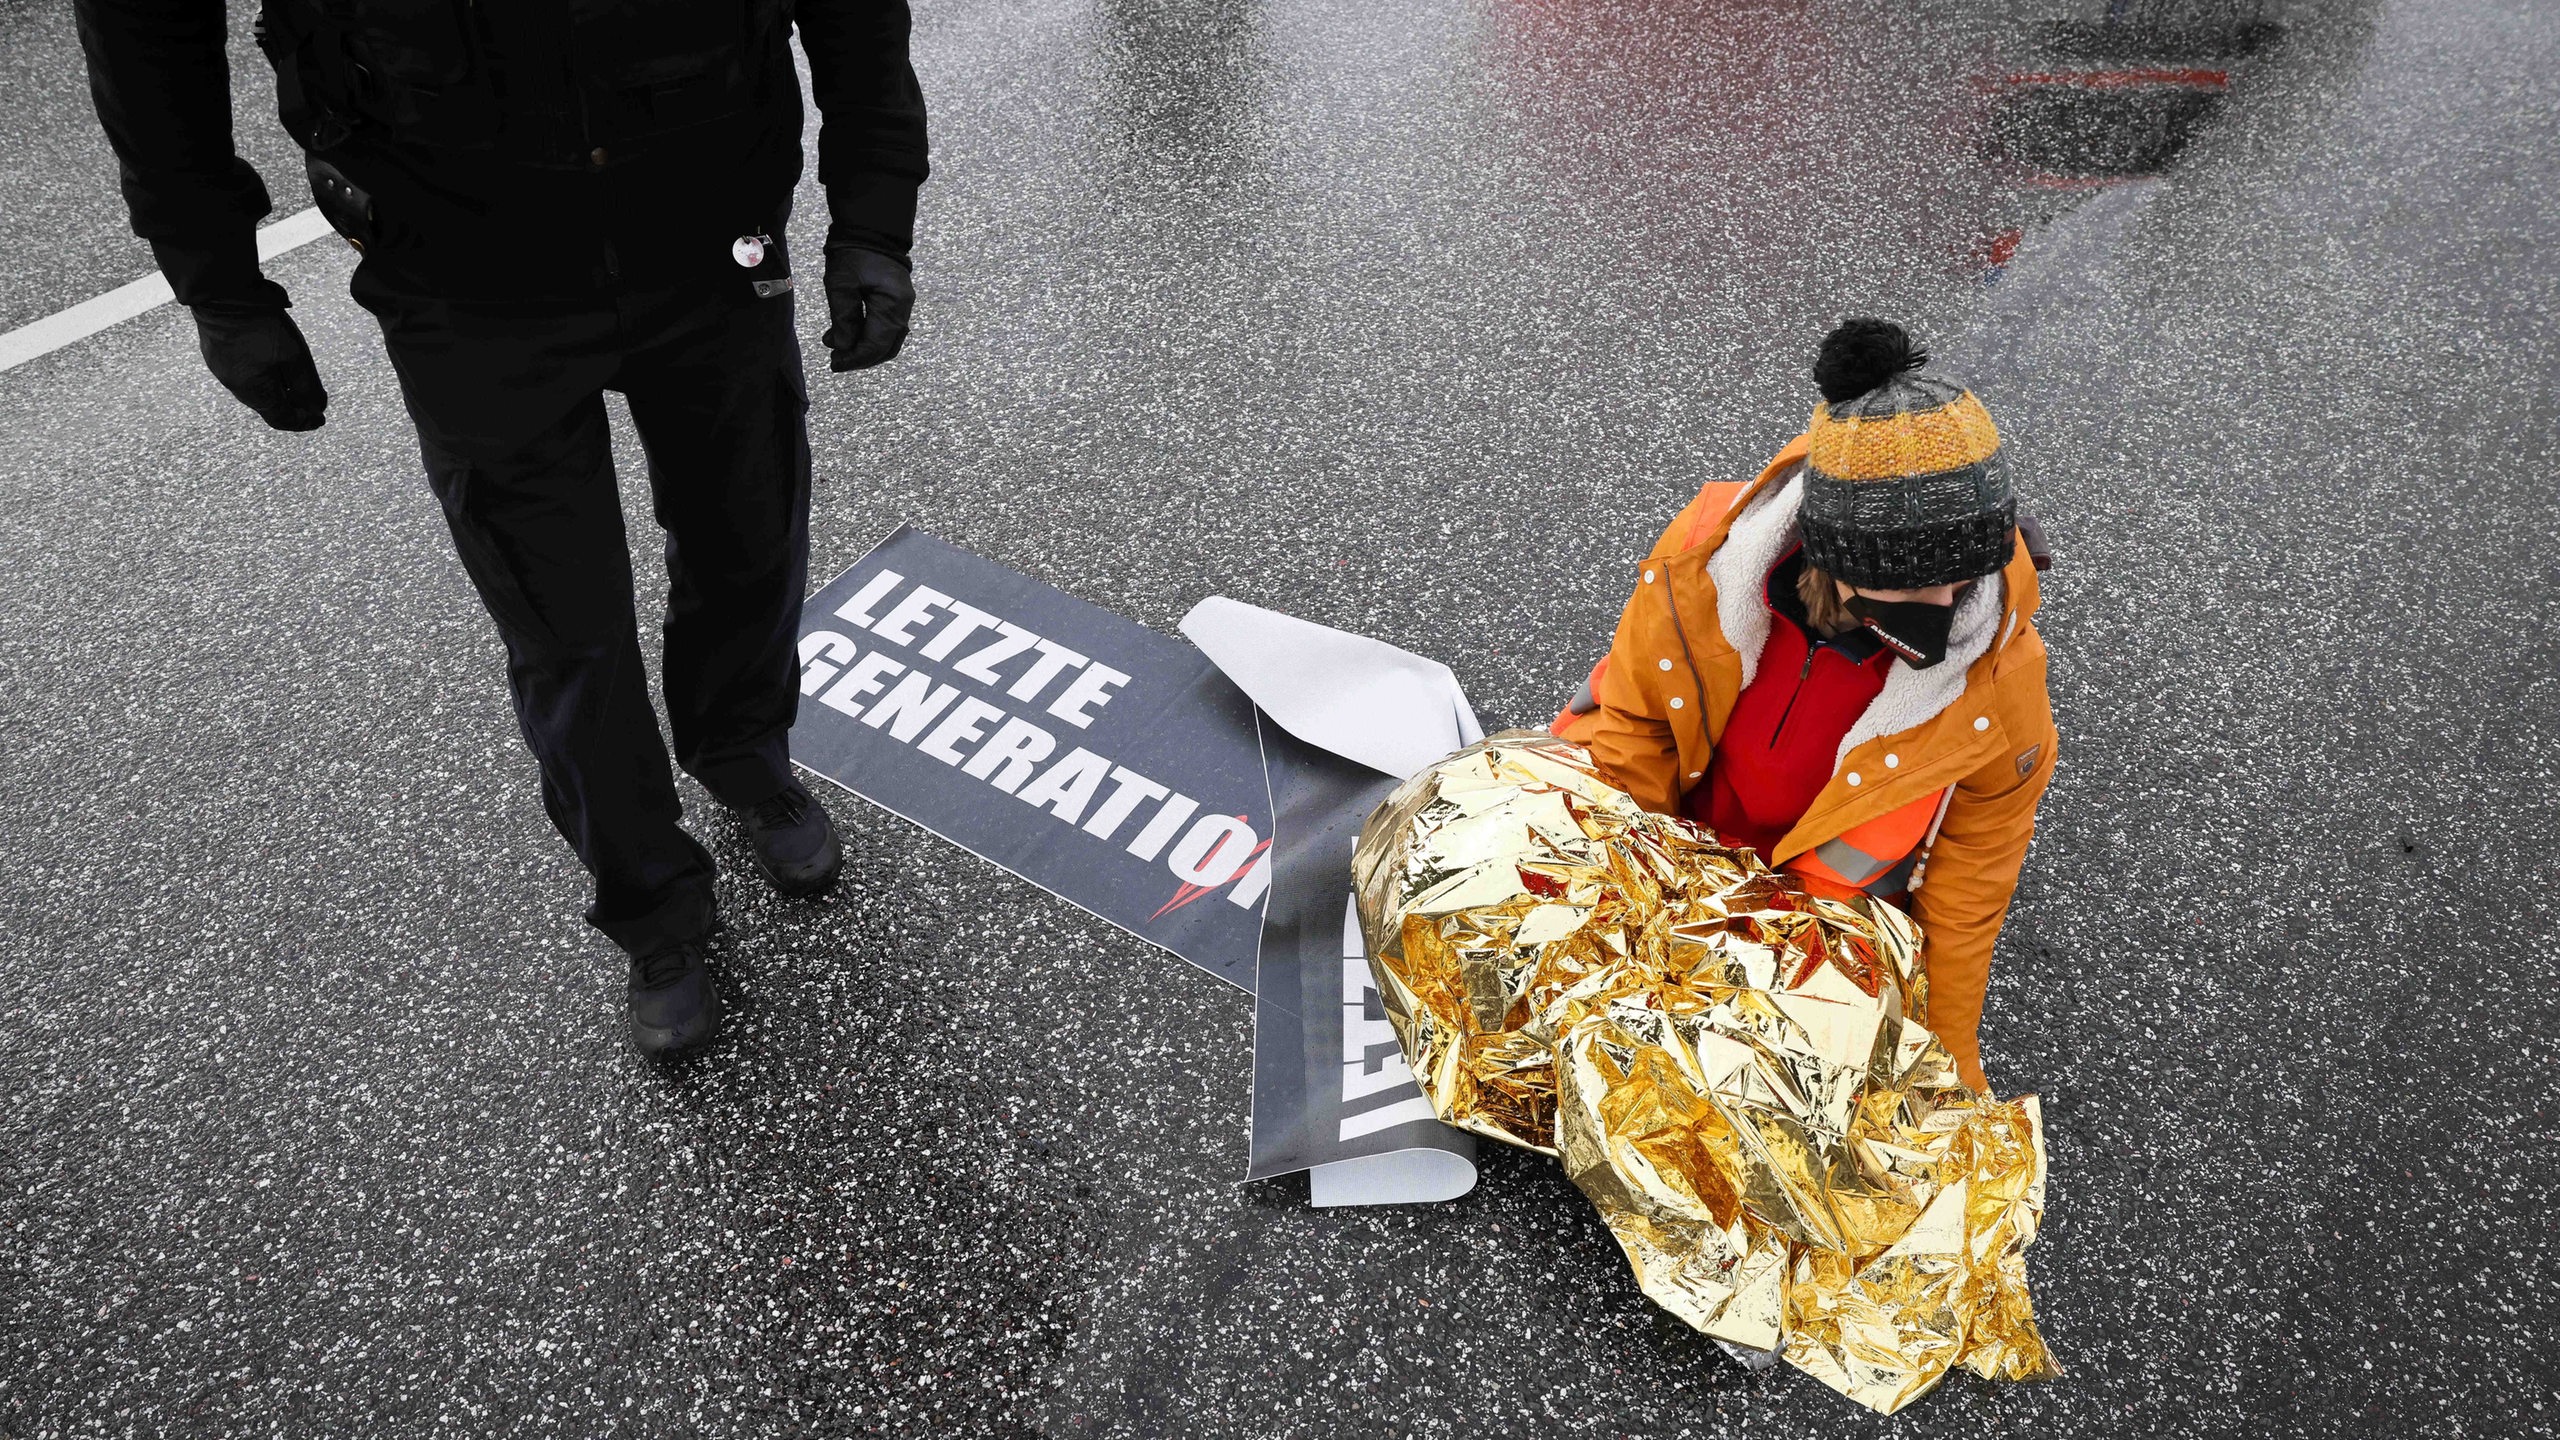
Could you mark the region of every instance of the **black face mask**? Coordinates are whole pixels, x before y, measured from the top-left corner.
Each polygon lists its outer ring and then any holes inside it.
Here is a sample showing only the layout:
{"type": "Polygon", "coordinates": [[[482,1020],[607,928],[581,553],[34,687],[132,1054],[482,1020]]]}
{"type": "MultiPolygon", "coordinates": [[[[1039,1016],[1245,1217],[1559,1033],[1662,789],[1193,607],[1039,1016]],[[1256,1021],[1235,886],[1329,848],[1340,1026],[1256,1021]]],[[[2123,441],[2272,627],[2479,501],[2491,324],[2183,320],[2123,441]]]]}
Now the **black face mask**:
{"type": "Polygon", "coordinates": [[[1915,670],[1931,668],[1945,659],[1955,605],[1911,601],[1886,601],[1853,594],[1845,602],[1849,611],[1915,670]]]}

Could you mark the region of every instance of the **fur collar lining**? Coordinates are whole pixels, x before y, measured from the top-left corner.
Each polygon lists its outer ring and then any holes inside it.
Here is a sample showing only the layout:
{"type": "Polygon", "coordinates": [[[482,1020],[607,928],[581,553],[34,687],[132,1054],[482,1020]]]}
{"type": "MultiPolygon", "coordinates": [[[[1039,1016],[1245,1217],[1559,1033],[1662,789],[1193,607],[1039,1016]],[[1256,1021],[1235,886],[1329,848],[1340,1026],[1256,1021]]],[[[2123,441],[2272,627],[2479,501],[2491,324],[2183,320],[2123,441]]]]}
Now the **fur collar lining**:
{"type": "MultiPolygon", "coordinates": [[[[1740,658],[1743,687],[1752,684],[1772,623],[1764,594],[1767,574],[1798,539],[1796,518],[1802,504],[1800,464],[1778,483],[1765,488],[1733,521],[1721,546],[1707,559],[1706,571],[1717,592],[1717,619],[1724,636],[1740,658]]],[[[1924,671],[1898,661],[1889,668],[1883,689],[1846,733],[1835,756],[1835,767],[1863,742],[1923,725],[1950,708],[1963,693],[1971,665],[1992,648],[2005,607],[2006,577],[1996,572],[1975,585],[1957,602],[1945,661],[1924,671]]]]}
{"type": "Polygon", "coordinates": [[[1772,623],[1764,593],[1767,574],[1797,540],[1796,517],[1801,507],[1802,464],[1792,467],[1783,479],[1765,488],[1734,518],[1720,547],[1708,558],[1705,569],[1717,592],[1717,619],[1724,638],[1739,655],[1743,689],[1752,684],[1772,623]]]}

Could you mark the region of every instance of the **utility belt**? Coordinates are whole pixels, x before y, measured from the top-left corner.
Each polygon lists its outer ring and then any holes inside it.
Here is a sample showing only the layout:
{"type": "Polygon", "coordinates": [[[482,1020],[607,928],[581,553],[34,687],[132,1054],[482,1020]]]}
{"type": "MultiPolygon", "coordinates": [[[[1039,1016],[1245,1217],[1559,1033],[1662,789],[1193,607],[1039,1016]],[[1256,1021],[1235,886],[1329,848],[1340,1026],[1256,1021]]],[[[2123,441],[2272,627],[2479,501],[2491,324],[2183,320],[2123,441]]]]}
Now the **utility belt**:
{"type": "MultiPolygon", "coordinates": [[[[664,166],[634,175],[616,200],[600,202],[589,184],[548,185],[532,172],[462,176],[502,181],[467,198],[427,185],[366,146],[345,151],[346,170],[316,154],[304,157],[313,197],[330,226],[365,256],[365,269],[383,286],[458,302],[518,303],[578,299],[606,291],[702,287],[760,300],[787,295],[795,289],[786,229],[791,199],[785,155],[764,158],[762,182],[707,189],[676,183],[664,166]]],[[[673,170],[699,180],[709,172],[686,162],[673,170]]],[[[715,181],[743,178],[732,170],[708,176],[715,181]]]]}

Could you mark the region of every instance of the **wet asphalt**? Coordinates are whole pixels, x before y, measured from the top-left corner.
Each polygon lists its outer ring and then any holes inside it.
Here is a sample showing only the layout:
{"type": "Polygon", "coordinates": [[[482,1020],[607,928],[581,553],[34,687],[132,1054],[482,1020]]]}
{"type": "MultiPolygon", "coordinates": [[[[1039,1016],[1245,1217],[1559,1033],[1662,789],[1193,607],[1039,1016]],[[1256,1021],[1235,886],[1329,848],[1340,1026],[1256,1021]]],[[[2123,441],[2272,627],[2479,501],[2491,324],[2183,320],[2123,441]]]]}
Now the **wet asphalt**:
{"type": "MultiPolygon", "coordinates": [[[[817,573],[834,573],[901,519],[1158,628],[1219,591],[1445,659],[1491,722],[1540,723],[1607,640],[1632,559],[1700,481],[1749,474],[1804,418],[1812,340],[1846,312],[1904,316],[1999,415],[2060,554],[2042,614],[2065,753],[1995,968],[1983,1046],[1996,1084],[2044,1094],[2056,1178],[2030,1274],[2064,1381],[2003,1389],[1960,1377],[1895,1421],[1874,1421],[1792,1370],[1748,1375],[1641,1299],[1599,1222],[1549,1163],[1496,1153],[1472,1196],[1427,1210],[1312,1211],[1301,1180],[1244,1186],[1250,1012],[1241,994],[847,797],[847,883],[813,904],[723,880],[731,1039],[664,1069],[624,1047],[618,958],[577,920],[583,880],[547,826],[503,696],[497,643],[453,560],[343,249],[316,244],[276,261],[335,396],[323,432],[267,433],[201,373],[186,316],[164,308],[0,379],[0,1435],[1920,1436],[2508,1436],[2560,1434],[2551,1143],[2560,1136],[2560,655],[2551,453],[2560,448],[2560,11],[2489,0],[2269,4],[2244,35],[2216,5],[2119,4],[2149,29],[2104,31],[2094,4],[1617,4],[1606,0],[1038,0],[922,5],[916,48],[936,127],[913,345],[889,371],[816,379],[817,573]]],[[[60,7],[0,3],[0,329],[149,271],[121,220],[60,7]]],[[[304,203],[257,70],[241,75],[243,143],[289,210],[304,203]]],[[[739,871],[741,839],[690,789],[695,828],[739,871]]],[[[647,513],[624,429],[633,534],[647,513]]]]}

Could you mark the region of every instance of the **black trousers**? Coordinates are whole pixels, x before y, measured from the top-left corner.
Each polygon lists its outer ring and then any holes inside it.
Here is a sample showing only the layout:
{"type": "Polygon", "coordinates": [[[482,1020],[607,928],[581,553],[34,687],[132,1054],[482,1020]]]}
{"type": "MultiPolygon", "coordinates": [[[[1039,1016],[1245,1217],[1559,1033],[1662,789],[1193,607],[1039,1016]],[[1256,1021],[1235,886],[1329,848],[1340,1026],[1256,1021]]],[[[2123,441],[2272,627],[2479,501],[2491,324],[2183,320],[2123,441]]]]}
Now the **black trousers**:
{"type": "Polygon", "coordinates": [[[726,805],[752,805],[790,783],[786,736],[797,706],[796,640],[806,579],[811,467],[805,427],[806,393],[790,294],[758,298],[743,274],[583,301],[471,306],[402,293],[358,268],[354,294],[378,318],[459,556],[505,643],[516,717],[540,769],[546,811],[596,881],[588,920],[632,954],[706,934],[713,920],[712,859],[680,826],[681,808],[647,689],[603,391],[625,394],[646,459],[656,521],[663,530],[669,589],[663,651],[664,699],[677,762],[726,805]]]}

